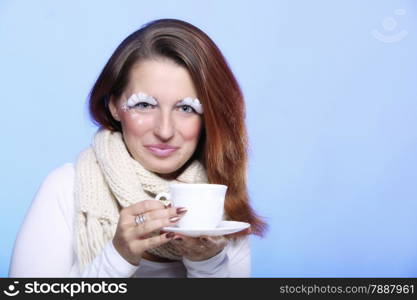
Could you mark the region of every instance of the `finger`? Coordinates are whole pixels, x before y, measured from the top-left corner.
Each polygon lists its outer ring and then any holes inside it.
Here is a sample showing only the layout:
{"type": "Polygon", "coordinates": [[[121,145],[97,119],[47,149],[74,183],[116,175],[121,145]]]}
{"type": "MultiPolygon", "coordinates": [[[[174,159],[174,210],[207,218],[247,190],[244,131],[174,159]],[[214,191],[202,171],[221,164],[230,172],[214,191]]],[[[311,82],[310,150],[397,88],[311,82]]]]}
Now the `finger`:
{"type": "Polygon", "coordinates": [[[179,236],[172,238],[171,242],[175,248],[179,251],[181,255],[186,256],[190,254],[191,253],[189,252],[194,250],[188,247],[187,247],[182,243],[183,241],[182,237],[177,237],[179,236]]]}
{"type": "MultiPolygon", "coordinates": [[[[180,219],[176,217],[181,217],[185,214],[187,210],[186,209],[182,207],[178,207],[178,208],[173,207],[171,208],[157,209],[149,211],[149,212],[141,214],[144,218],[145,222],[152,220],[168,218],[172,221],[174,222],[180,219]]],[[[135,221],[136,216],[129,216],[126,221],[127,225],[131,227],[134,227],[138,225],[135,221]]]]}
{"type": "Polygon", "coordinates": [[[213,243],[211,239],[210,240],[208,236],[200,236],[199,239],[201,243],[206,245],[208,246],[212,244],[213,243]]]}
{"type": "Polygon", "coordinates": [[[185,255],[190,255],[194,257],[195,258],[199,257],[204,253],[206,253],[209,248],[207,247],[197,239],[195,240],[197,241],[190,243],[183,243],[183,242],[176,244],[173,239],[174,245],[178,246],[184,254],[185,255]]]}
{"type": "Polygon", "coordinates": [[[179,246],[183,249],[190,250],[195,250],[200,251],[205,245],[202,243],[201,242],[199,238],[184,236],[180,235],[176,235],[173,240],[173,242],[174,244],[179,246]]]}
{"type": "Polygon", "coordinates": [[[173,238],[175,234],[173,232],[169,232],[164,234],[163,234],[152,237],[142,240],[137,240],[133,242],[134,246],[135,244],[139,247],[143,247],[146,251],[148,249],[157,247],[168,242],[173,238]]]}
{"type": "Polygon", "coordinates": [[[180,217],[177,216],[177,217],[168,218],[164,218],[152,220],[149,220],[143,223],[136,227],[137,233],[140,236],[145,236],[155,231],[158,231],[164,227],[174,226],[179,221],[180,217]]]}
{"type": "Polygon", "coordinates": [[[176,234],[172,241],[174,244],[182,247],[185,249],[192,249],[192,248],[196,249],[201,250],[203,247],[208,249],[217,248],[223,248],[227,243],[227,239],[223,236],[208,236],[206,235],[194,238],[192,237],[183,236],[178,234],[176,234]]]}
{"type": "Polygon", "coordinates": [[[163,209],[165,208],[162,202],[158,200],[144,200],[131,205],[123,209],[122,210],[120,214],[126,215],[129,216],[134,216],[145,213],[149,211],[155,210],[158,209],[163,209]]]}
{"type": "Polygon", "coordinates": [[[227,240],[225,237],[221,236],[203,236],[201,237],[200,238],[201,242],[208,248],[222,248],[227,244],[227,240]]]}
{"type": "Polygon", "coordinates": [[[208,244],[217,243],[225,239],[224,236],[210,236],[204,235],[199,237],[200,241],[204,243],[210,243],[208,244]]]}
{"type": "Polygon", "coordinates": [[[174,237],[174,241],[182,240],[182,245],[189,247],[197,246],[199,247],[202,245],[209,247],[216,245],[222,241],[224,239],[223,236],[209,236],[205,235],[197,237],[192,237],[182,236],[176,235],[176,237],[174,237]]]}
{"type": "Polygon", "coordinates": [[[181,245],[178,245],[174,244],[174,246],[181,256],[188,256],[190,254],[188,250],[189,249],[185,249],[184,247],[181,247],[181,245]]]}
{"type": "Polygon", "coordinates": [[[217,246],[217,244],[213,238],[206,236],[203,236],[199,237],[199,242],[207,248],[212,248],[216,246],[217,246]]]}
{"type": "Polygon", "coordinates": [[[147,220],[151,220],[167,218],[181,216],[186,213],[186,209],[182,207],[178,207],[178,208],[173,207],[171,208],[163,209],[159,209],[151,211],[148,212],[144,214],[146,219],[147,220]]]}

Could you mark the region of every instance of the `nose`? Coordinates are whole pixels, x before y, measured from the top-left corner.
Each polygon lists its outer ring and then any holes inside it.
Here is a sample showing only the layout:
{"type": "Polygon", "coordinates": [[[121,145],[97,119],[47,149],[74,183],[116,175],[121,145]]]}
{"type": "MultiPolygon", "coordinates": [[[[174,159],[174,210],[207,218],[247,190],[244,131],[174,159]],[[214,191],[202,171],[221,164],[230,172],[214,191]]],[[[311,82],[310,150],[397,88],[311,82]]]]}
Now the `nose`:
{"type": "Polygon", "coordinates": [[[154,132],[157,137],[164,141],[168,140],[172,138],[175,132],[175,125],[173,121],[169,112],[165,112],[161,111],[158,118],[156,119],[156,123],[154,128],[154,132]]]}

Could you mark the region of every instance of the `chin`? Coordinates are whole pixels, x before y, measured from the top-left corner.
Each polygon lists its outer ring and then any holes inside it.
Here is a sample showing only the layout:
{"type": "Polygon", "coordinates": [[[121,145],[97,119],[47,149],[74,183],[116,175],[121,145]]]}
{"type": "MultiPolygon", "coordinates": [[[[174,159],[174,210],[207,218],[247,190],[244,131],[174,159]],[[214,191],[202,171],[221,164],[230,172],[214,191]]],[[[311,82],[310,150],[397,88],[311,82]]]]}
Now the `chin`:
{"type": "Polygon", "coordinates": [[[178,170],[181,166],[168,166],[164,167],[160,165],[156,166],[150,166],[149,170],[150,170],[156,173],[166,175],[170,174],[178,170]]]}
{"type": "Polygon", "coordinates": [[[154,169],[153,172],[159,174],[164,175],[168,175],[176,171],[175,169],[154,169]]]}

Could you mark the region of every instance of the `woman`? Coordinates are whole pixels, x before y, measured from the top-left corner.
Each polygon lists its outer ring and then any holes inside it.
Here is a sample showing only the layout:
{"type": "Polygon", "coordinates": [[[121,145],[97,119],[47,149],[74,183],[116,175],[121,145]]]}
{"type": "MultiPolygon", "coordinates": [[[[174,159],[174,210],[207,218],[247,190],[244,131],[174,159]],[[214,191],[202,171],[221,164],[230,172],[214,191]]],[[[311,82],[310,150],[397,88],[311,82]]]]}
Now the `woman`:
{"type": "Polygon", "coordinates": [[[250,277],[250,248],[248,242],[248,231],[228,236],[203,236],[195,238],[161,230],[165,227],[174,225],[186,212],[186,208],[166,207],[162,201],[153,200],[157,193],[168,190],[169,184],[174,182],[223,184],[228,186],[225,202],[225,218],[250,223],[252,232],[261,236],[265,225],[255,214],[249,205],[246,185],[247,139],[244,121],[244,103],[240,88],[221,53],[211,39],[199,29],[185,22],[171,19],[163,19],[149,23],[125,39],[116,50],[102,71],[90,94],[89,107],[92,118],[100,127],[93,139],[91,147],[81,152],[74,164],[68,163],[50,173],[38,191],[17,238],[9,275],[13,277],[132,277],[250,277]]]}

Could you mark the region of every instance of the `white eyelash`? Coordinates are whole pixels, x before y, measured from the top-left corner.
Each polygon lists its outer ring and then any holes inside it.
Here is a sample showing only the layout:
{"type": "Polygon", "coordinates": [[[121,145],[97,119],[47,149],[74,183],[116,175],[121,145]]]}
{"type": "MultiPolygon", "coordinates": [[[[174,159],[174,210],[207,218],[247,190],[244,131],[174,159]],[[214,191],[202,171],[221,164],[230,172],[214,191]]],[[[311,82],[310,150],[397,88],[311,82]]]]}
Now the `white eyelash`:
{"type": "Polygon", "coordinates": [[[196,110],[197,113],[202,114],[203,114],[203,108],[198,98],[193,99],[190,97],[188,97],[184,99],[177,105],[188,105],[192,107],[196,110]]]}
{"type": "Polygon", "coordinates": [[[140,92],[136,94],[132,94],[121,106],[122,111],[126,111],[132,108],[137,104],[140,102],[145,101],[148,103],[152,105],[157,105],[157,101],[152,97],[144,93],[140,92]]]}
{"type": "MultiPolygon", "coordinates": [[[[152,97],[142,92],[138,92],[140,93],[133,94],[121,105],[121,109],[124,111],[128,111],[130,109],[134,107],[140,102],[144,101],[152,105],[157,105],[157,101],[152,97]]],[[[178,105],[188,105],[195,109],[196,113],[203,114],[203,108],[198,98],[192,99],[191,97],[187,97],[178,103],[178,105]]]]}

